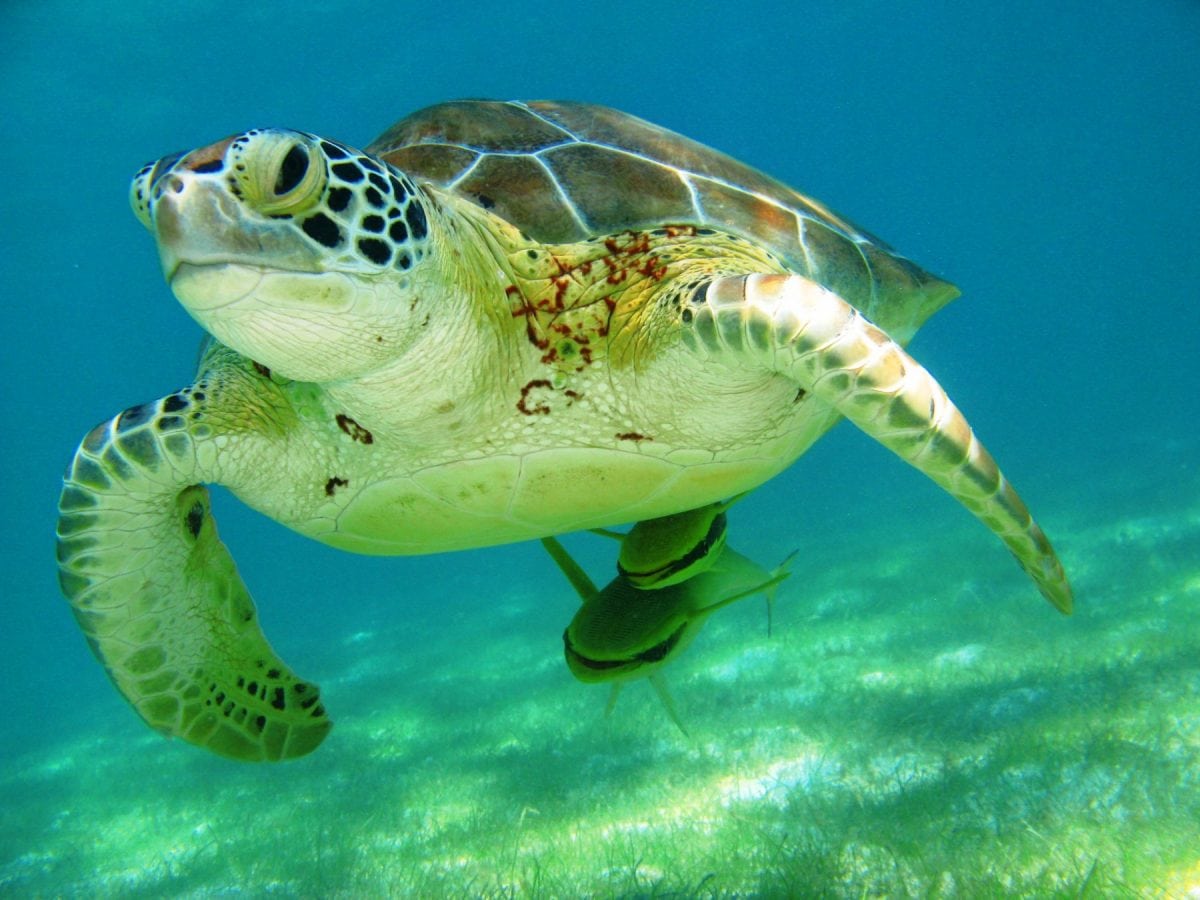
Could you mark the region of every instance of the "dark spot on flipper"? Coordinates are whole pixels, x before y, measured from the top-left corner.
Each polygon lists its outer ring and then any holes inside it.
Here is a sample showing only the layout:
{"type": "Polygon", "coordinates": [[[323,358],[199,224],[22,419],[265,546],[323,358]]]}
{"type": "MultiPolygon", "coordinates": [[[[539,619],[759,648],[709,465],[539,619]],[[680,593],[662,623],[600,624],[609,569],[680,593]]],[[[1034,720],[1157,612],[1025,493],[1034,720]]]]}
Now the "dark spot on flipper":
{"type": "Polygon", "coordinates": [[[325,485],[324,491],[326,496],[333,497],[338,487],[348,486],[349,480],[334,476],[329,478],[325,485]]]}
{"type": "Polygon", "coordinates": [[[284,710],[286,707],[285,690],[281,687],[276,687],[273,692],[271,704],[276,710],[284,710]]]}
{"type": "Polygon", "coordinates": [[[111,488],[112,482],[96,462],[83,456],[77,456],[74,461],[70,475],[71,480],[82,485],[101,491],[111,488]]]}
{"type": "Polygon", "coordinates": [[[124,433],[137,428],[145,424],[153,418],[156,412],[154,404],[147,403],[132,407],[121,412],[117,419],[117,433],[124,433]]]}
{"type": "Polygon", "coordinates": [[[172,394],[163,399],[161,406],[162,413],[175,413],[187,408],[190,405],[188,399],[180,394],[172,394]]]}
{"type": "Polygon", "coordinates": [[[136,476],[133,469],[124,458],[121,453],[115,445],[110,444],[105,449],[102,455],[103,464],[110,475],[127,482],[136,476]]]}
{"type": "Polygon", "coordinates": [[[158,443],[150,432],[145,430],[139,430],[119,436],[117,442],[121,452],[127,458],[151,471],[157,471],[161,462],[158,443]]]}
{"type": "Polygon", "coordinates": [[[94,427],[85,437],[82,443],[82,448],[93,454],[99,453],[109,441],[109,435],[108,422],[104,422],[94,427]]]}
{"type": "Polygon", "coordinates": [[[204,519],[204,508],[202,503],[197,500],[188,510],[185,516],[185,525],[191,535],[195,540],[199,537],[202,527],[204,519]]]}
{"type": "Polygon", "coordinates": [[[96,507],[98,503],[97,497],[93,493],[84,491],[73,485],[67,485],[60,496],[59,505],[60,512],[68,512],[96,507]]]}

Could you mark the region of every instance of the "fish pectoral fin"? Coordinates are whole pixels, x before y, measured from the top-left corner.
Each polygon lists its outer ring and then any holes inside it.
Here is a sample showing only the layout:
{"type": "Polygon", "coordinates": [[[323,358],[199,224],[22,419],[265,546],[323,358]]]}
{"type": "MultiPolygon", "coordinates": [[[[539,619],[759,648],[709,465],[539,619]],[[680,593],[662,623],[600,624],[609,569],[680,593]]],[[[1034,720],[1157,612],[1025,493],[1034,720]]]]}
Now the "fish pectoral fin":
{"type": "Polygon", "coordinates": [[[799,552],[799,547],[790,553],[771,573],[773,579],[775,579],[771,585],[764,593],[766,601],[767,617],[767,638],[771,639],[773,626],[773,611],[777,584],[790,575],[790,565],[799,552]]]}
{"type": "Polygon", "coordinates": [[[768,602],[773,602],[774,588],[791,574],[785,570],[777,569],[768,579],[728,596],[722,598],[707,606],[701,607],[695,610],[692,618],[705,617],[722,608],[740,600],[762,592],[768,596],[768,602]]]}
{"type": "Polygon", "coordinates": [[[607,718],[611,716],[615,708],[623,683],[618,681],[612,683],[608,699],[606,703],[604,715],[607,718]]]}
{"type": "Polygon", "coordinates": [[[598,593],[595,584],[564,547],[555,537],[546,537],[541,539],[542,545],[580,596],[581,602],[586,602],[598,593]]]}
{"type": "Polygon", "coordinates": [[[625,533],[609,529],[601,528],[588,529],[592,534],[621,541],[625,539],[626,535],[625,533]]]}
{"type": "Polygon", "coordinates": [[[661,672],[656,672],[646,677],[653,687],[669,718],[687,739],[692,737],[684,725],[669,691],[664,677],[661,672]]]}

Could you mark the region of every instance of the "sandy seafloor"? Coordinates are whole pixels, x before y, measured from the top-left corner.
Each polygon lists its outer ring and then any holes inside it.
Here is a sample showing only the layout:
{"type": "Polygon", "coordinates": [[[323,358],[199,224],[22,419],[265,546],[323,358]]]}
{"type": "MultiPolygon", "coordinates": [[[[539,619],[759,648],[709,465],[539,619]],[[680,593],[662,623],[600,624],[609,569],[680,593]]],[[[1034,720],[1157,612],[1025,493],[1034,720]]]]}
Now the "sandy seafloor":
{"type": "MultiPolygon", "coordinates": [[[[0,7],[0,206],[5,515],[0,518],[0,896],[937,896],[1200,896],[1200,410],[1194,383],[1199,335],[1200,7],[1193,2],[1014,4],[707,4],[390,4],[76,3],[11,1],[0,7]],[[667,675],[691,739],[676,732],[645,683],[632,684],[606,719],[604,688],[575,683],[562,663],[560,634],[576,602],[539,547],[528,544],[426,558],[357,559],[308,543],[218,494],[215,512],[278,652],[321,686],[337,727],[317,752],[292,764],[251,766],[222,760],[149,732],[110,686],[56,589],[52,536],[60,472],[92,424],[189,382],[200,333],[162,284],[152,244],[125,206],[127,180],[143,161],[259,124],[285,124],[362,144],[409,110],[459,96],[566,97],[614,105],[713,144],[815,195],[962,287],[965,296],[933,319],[911,346],[960,404],[1057,545],[1076,589],[1077,613],[1064,619],[1042,601],[996,540],[933,486],[845,425],[731,512],[731,545],[768,565],[799,547],[768,638],[759,599],[722,610],[667,675]]],[[[613,545],[585,535],[570,540],[597,580],[608,576],[613,545]]]]}

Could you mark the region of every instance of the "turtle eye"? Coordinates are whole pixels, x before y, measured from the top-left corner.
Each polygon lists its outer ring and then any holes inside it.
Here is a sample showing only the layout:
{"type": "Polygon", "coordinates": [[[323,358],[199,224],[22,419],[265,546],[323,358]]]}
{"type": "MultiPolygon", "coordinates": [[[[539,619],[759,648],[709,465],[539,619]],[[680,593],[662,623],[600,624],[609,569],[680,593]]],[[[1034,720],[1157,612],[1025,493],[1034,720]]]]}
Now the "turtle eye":
{"type": "Polygon", "coordinates": [[[310,210],[320,202],[326,186],[326,169],[324,160],[316,144],[295,133],[267,132],[255,135],[255,139],[246,149],[246,164],[244,170],[238,170],[246,201],[261,213],[271,216],[290,216],[310,210]]]}
{"type": "Polygon", "coordinates": [[[300,145],[296,144],[289,149],[279,167],[274,188],[275,194],[280,197],[285,196],[301,185],[309,168],[309,157],[300,145]]]}

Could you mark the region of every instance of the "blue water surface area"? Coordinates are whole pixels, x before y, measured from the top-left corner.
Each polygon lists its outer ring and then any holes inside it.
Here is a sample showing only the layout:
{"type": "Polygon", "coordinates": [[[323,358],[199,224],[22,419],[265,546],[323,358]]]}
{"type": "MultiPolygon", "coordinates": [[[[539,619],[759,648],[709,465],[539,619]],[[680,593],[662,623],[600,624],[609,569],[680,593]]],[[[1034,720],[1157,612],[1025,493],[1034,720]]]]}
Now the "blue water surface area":
{"type": "MultiPolygon", "coordinates": [[[[974,3],[507,3],[8,2],[0,6],[0,298],[4,312],[0,640],[0,895],[217,895],[237,890],[293,896],[794,896],[1200,896],[1200,403],[1193,382],[1199,336],[1200,6],[1188,0],[974,3]],[[278,655],[319,684],[336,727],[316,753],[282,765],[235,763],[150,731],[119,695],[90,651],[57,586],[54,540],[61,472],[92,425],[191,383],[202,333],[165,286],[153,242],[128,209],[128,180],[144,162],[256,126],[286,125],[362,146],[409,111],[457,97],[578,99],[620,108],[718,148],[829,204],[963,291],[910,345],[962,408],[1055,543],[1075,587],[1077,611],[1068,619],[1044,602],[998,541],[931,483],[845,423],[730,512],[730,544],[767,567],[800,549],[777,595],[769,637],[759,599],[723,609],[666,674],[687,736],[675,729],[646,682],[633,682],[607,717],[605,687],[576,683],[563,663],[561,633],[579,601],[535,542],[419,558],[352,557],[303,539],[215,490],[214,511],[278,655]]],[[[567,541],[596,580],[609,578],[616,545],[585,535],[567,541]]]]}

